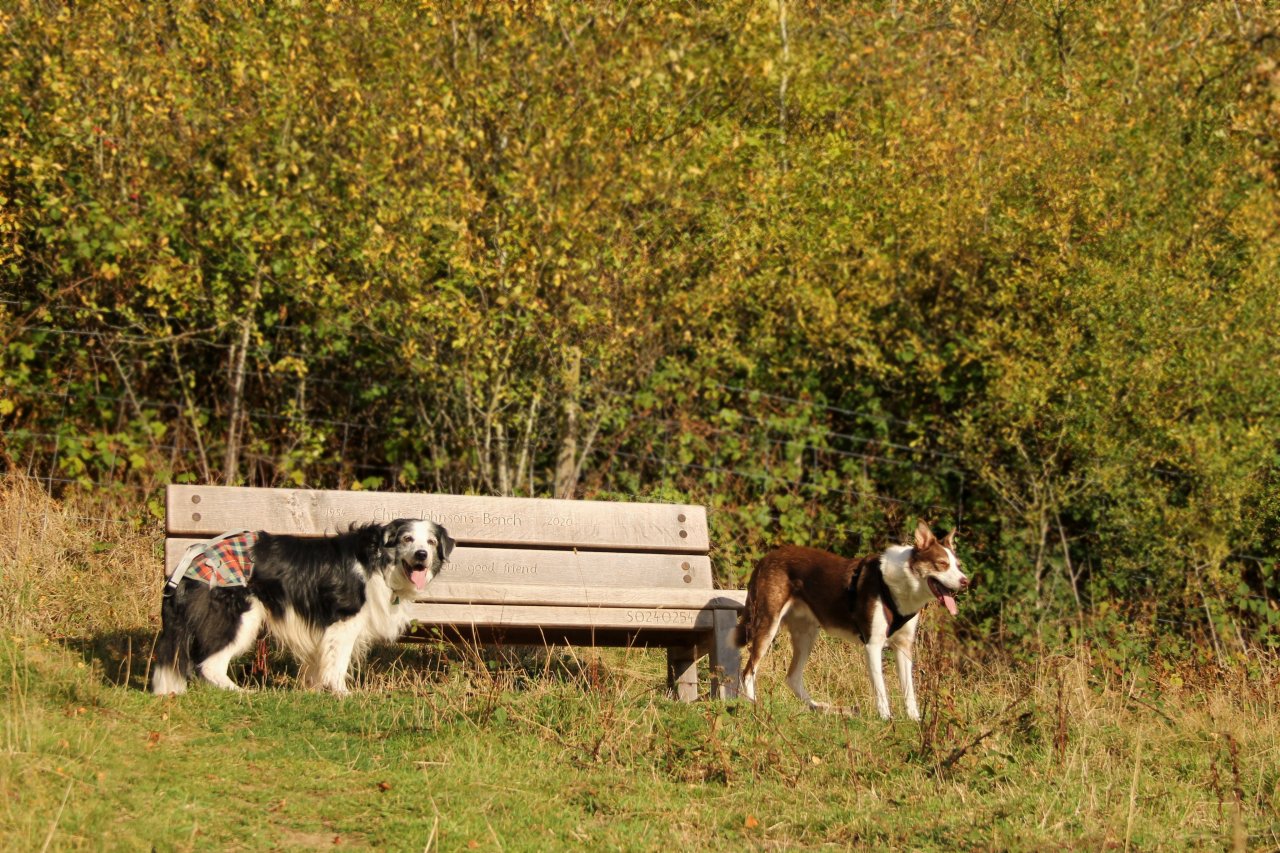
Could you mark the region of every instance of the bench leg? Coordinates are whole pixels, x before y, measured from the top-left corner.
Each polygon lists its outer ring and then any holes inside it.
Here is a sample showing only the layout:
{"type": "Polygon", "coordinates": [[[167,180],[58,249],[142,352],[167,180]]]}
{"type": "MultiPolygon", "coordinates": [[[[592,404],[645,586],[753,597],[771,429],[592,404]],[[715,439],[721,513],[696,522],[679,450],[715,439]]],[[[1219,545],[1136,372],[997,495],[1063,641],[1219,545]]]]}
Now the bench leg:
{"type": "Polygon", "coordinates": [[[698,693],[697,672],[697,652],[695,647],[673,647],[668,649],[668,687],[672,689],[678,701],[687,702],[696,701],[698,693]]]}
{"type": "Polygon", "coordinates": [[[725,609],[716,609],[714,613],[714,633],[710,650],[711,690],[711,699],[733,699],[739,696],[741,665],[740,651],[735,642],[737,615],[736,611],[725,609]]]}

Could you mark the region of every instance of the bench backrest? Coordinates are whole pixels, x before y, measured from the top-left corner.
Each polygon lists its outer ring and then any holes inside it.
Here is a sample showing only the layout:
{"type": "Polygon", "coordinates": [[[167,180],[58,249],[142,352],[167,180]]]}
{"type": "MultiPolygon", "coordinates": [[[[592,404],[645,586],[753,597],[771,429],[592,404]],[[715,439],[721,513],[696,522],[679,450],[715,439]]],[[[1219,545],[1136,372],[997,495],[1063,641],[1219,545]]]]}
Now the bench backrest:
{"type": "Polygon", "coordinates": [[[189,543],[233,530],[246,529],[316,537],[346,530],[351,525],[402,518],[428,518],[445,526],[458,545],[438,581],[446,583],[591,587],[702,589],[713,588],[706,514],[702,506],[597,501],[211,486],[169,485],[166,496],[166,569],[174,567],[189,543]]]}

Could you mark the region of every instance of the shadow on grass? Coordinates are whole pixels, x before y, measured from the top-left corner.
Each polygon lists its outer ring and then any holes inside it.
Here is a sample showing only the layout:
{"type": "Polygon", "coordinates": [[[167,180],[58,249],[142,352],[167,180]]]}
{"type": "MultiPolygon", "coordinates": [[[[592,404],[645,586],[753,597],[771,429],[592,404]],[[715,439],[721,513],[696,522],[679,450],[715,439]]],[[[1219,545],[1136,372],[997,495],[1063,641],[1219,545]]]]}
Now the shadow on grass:
{"type": "Polygon", "coordinates": [[[536,683],[565,682],[596,686],[604,679],[604,667],[598,660],[583,658],[579,650],[549,646],[480,644],[455,641],[431,640],[398,644],[381,644],[374,647],[360,668],[359,682],[364,687],[393,689],[425,679],[439,679],[450,673],[463,673],[474,679],[501,683],[502,688],[512,690],[527,689],[536,683]]]}
{"type": "MultiPolygon", "coordinates": [[[[86,637],[69,637],[59,640],[65,648],[81,657],[99,676],[102,683],[108,686],[147,690],[154,649],[158,635],[156,630],[139,629],[100,633],[86,637]]],[[[296,678],[297,667],[291,656],[272,649],[267,655],[265,669],[260,655],[249,653],[234,663],[230,672],[233,681],[243,686],[258,688],[279,686],[296,678]]]]}
{"type": "Polygon", "coordinates": [[[157,631],[143,629],[108,632],[84,637],[68,637],[60,640],[61,644],[70,651],[77,654],[97,673],[104,685],[145,689],[151,652],[157,636],[157,631]]]}
{"type": "MultiPolygon", "coordinates": [[[[602,663],[565,648],[528,646],[479,646],[438,641],[375,645],[351,677],[354,683],[365,688],[393,689],[442,678],[450,672],[460,669],[503,679],[509,688],[520,689],[536,681],[572,682],[597,687],[608,678],[602,663]]],[[[86,637],[69,637],[59,640],[65,648],[81,657],[105,685],[146,691],[158,631],[139,629],[100,633],[86,637]]],[[[233,663],[229,674],[234,682],[248,689],[296,688],[299,666],[293,656],[269,640],[233,663]]]]}

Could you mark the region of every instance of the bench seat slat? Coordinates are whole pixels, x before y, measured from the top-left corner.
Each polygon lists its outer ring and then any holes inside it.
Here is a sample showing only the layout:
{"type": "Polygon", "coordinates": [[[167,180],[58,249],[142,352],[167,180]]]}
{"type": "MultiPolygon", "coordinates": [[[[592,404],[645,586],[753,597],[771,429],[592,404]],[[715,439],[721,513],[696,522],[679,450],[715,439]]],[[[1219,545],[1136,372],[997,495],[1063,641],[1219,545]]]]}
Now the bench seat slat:
{"type": "Polygon", "coordinates": [[[451,583],[440,579],[428,585],[417,598],[419,602],[515,605],[564,605],[602,608],[703,609],[710,608],[740,610],[745,606],[745,590],[686,590],[663,588],[620,588],[554,587],[530,585],[516,585],[497,587],[487,584],[451,583]]]}
{"type": "Polygon", "coordinates": [[[566,548],[586,548],[704,554],[710,549],[705,509],[701,506],[572,500],[211,486],[170,485],[166,492],[166,523],[169,536],[206,538],[246,526],[246,519],[252,519],[251,528],[270,532],[314,536],[346,530],[352,523],[384,522],[399,517],[428,518],[444,525],[458,543],[566,548]]]}
{"type": "Polygon", "coordinates": [[[469,626],[484,627],[518,627],[537,626],[549,629],[570,628],[627,629],[637,630],[654,629],[708,632],[714,629],[714,610],[633,607],[625,608],[483,604],[416,602],[409,606],[409,612],[416,621],[428,625],[450,625],[464,629],[469,626]]]}

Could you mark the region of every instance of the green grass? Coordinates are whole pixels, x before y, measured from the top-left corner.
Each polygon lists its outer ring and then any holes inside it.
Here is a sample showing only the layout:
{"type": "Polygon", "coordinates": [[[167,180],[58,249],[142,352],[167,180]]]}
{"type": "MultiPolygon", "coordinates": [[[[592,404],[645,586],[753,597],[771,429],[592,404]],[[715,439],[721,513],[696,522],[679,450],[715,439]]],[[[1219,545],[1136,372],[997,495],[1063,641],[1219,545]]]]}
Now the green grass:
{"type": "Polygon", "coordinates": [[[856,649],[823,643],[811,679],[815,692],[860,699],[864,712],[847,717],[806,714],[781,686],[781,654],[770,661],[762,704],[674,703],[660,695],[661,654],[639,652],[529,653],[492,668],[481,661],[414,649],[373,660],[360,691],[345,700],[276,686],[235,695],[200,686],[181,697],[158,699],[141,691],[142,672],[119,684],[108,674],[129,668],[92,646],[7,637],[0,641],[7,692],[1,772],[0,848],[231,849],[342,847],[393,849],[717,849],[821,847],[1015,849],[1132,847],[1136,849],[1223,848],[1248,835],[1248,848],[1273,849],[1280,841],[1280,766],[1274,696],[1270,683],[1220,682],[1153,692],[1153,686],[1106,681],[1083,653],[1014,671],[965,667],[965,677],[925,678],[930,697],[924,725],[869,716],[856,649]]]}
{"type": "Polygon", "coordinates": [[[1227,669],[1143,657],[1138,643],[1124,652],[1131,669],[1085,645],[1019,662],[991,663],[987,649],[960,644],[940,614],[926,611],[918,657],[924,723],[876,720],[860,648],[822,639],[806,673],[814,696],[861,707],[849,717],[805,713],[783,685],[787,641],[764,661],[760,703],[676,703],[665,698],[663,652],[577,649],[502,651],[406,646],[380,650],[361,671],[355,694],[345,699],[294,690],[288,658],[273,657],[268,675],[236,674],[259,689],[235,695],[199,685],[182,697],[156,698],[144,692],[147,662],[158,622],[160,537],[144,524],[125,529],[84,519],[124,515],[93,504],[55,503],[30,482],[12,477],[0,487],[0,850],[277,849],[501,850],[986,849],[1280,849],[1280,663],[1256,657],[1227,669]]]}

